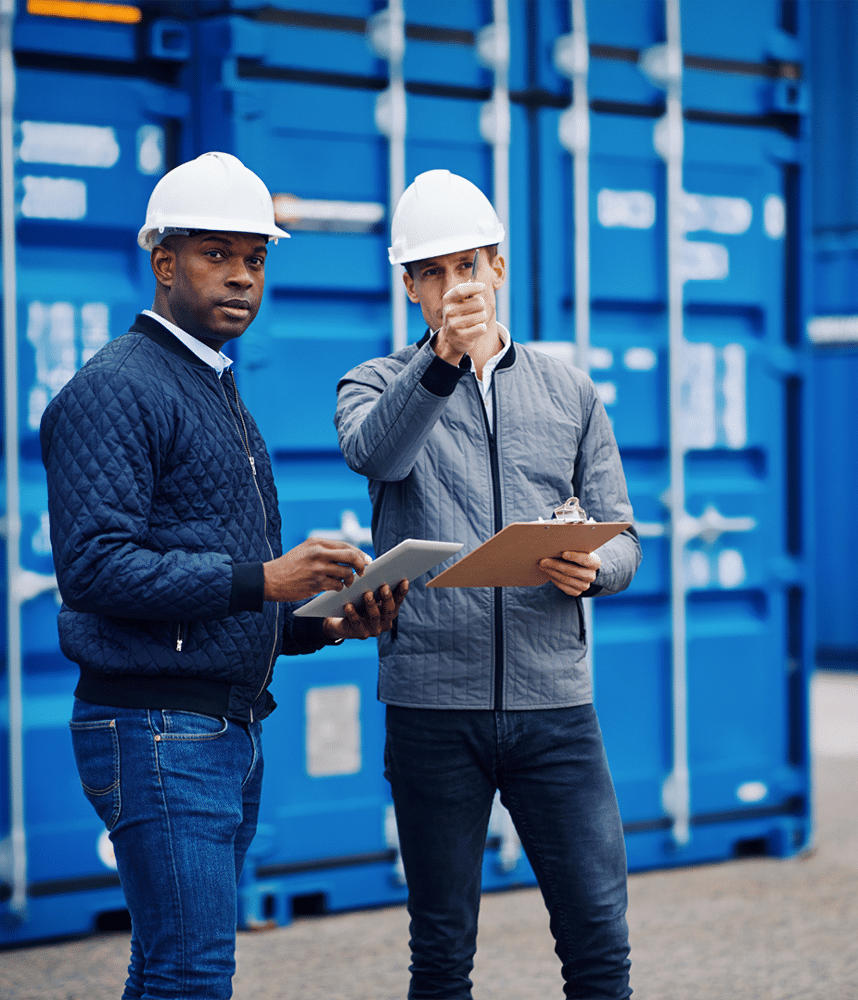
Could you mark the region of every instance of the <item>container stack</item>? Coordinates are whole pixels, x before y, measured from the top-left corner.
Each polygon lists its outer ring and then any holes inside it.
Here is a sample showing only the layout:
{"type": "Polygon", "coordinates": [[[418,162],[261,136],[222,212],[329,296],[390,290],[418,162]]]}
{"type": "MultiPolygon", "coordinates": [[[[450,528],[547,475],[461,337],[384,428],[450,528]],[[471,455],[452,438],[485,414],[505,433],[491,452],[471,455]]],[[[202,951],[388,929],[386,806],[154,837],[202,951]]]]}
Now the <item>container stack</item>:
{"type": "MultiPolygon", "coordinates": [[[[813,500],[808,491],[811,410],[804,325],[808,309],[806,3],[757,2],[700,0],[619,0],[585,3],[583,25],[565,0],[423,3],[418,0],[200,0],[194,3],[146,3],[126,25],[19,12],[14,32],[19,95],[15,106],[22,562],[47,588],[22,604],[23,753],[5,729],[25,790],[23,806],[0,804],[1,944],[88,931],[124,905],[105,836],[79,788],[66,729],[76,673],[57,648],[45,490],[36,437],[42,409],[78,366],[152,301],[152,275],[135,241],[150,190],[166,169],[210,149],[234,153],[262,177],[274,195],[278,222],[293,235],[268,254],[266,298],[253,327],[230,348],[241,392],[269,445],[278,486],[285,549],[319,533],[372,548],[366,482],[344,466],[332,421],[337,381],[351,366],[423,335],[418,308],[404,309],[400,274],[386,260],[391,200],[417,173],[442,166],[470,178],[493,199],[507,227],[510,297],[498,306],[515,339],[588,367],[614,425],[643,544],[645,561],[627,593],[593,602],[596,700],[624,821],[630,869],[678,865],[751,853],[788,856],[807,845],[810,835],[806,684],[813,657],[813,500]],[[576,161],[588,167],[589,240],[577,238],[573,174],[576,161]],[[26,905],[22,905],[21,864],[6,863],[17,835],[26,852],[26,905]],[[571,115],[572,81],[586,82],[588,100],[571,115]],[[582,297],[575,254],[588,275],[590,294],[582,297]]],[[[272,690],[279,707],[265,724],[266,773],[259,829],[241,879],[241,925],[286,924],[293,915],[402,901],[405,897],[393,812],[383,771],[384,709],[376,700],[376,646],[355,643],[279,662],[272,690]]],[[[534,883],[509,816],[496,804],[482,874],[486,890],[534,883]]]]}

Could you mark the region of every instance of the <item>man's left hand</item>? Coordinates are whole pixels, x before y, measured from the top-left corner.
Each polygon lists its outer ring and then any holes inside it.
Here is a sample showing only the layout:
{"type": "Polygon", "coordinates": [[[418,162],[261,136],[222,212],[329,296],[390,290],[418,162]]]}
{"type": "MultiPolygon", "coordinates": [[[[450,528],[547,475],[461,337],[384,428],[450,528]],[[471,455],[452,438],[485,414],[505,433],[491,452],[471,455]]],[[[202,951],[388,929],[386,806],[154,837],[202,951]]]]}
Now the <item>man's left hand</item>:
{"type": "Polygon", "coordinates": [[[567,551],[562,553],[562,558],[558,559],[548,558],[540,560],[538,565],[561,591],[576,598],[589,588],[595,580],[597,572],[601,564],[601,558],[595,553],[588,553],[567,551]]]}
{"type": "Polygon", "coordinates": [[[384,632],[390,630],[408,590],[408,581],[402,580],[393,591],[386,583],[374,594],[368,591],[365,595],[362,607],[359,612],[353,604],[346,604],[343,618],[326,618],[323,623],[323,628],[326,635],[332,641],[351,638],[362,639],[379,636],[384,632]]]}

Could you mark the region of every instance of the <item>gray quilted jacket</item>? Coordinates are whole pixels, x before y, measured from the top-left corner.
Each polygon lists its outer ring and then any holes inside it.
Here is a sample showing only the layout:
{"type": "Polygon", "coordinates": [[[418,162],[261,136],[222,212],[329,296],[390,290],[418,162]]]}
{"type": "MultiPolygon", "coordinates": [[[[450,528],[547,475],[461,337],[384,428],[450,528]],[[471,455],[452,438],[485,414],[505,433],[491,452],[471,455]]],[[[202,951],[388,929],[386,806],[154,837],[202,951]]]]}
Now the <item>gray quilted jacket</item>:
{"type": "MultiPolygon", "coordinates": [[[[589,515],[600,521],[633,520],[619,454],[608,419],[591,380],[578,370],[526,346],[513,344],[493,374],[494,433],[490,434],[480,393],[466,356],[457,368],[435,356],[427,337],[391,356],[368,361],[347,373],[339,383],[336,421],[341,449],[351,468],[369,478],[375,548],[379,555],[407,537],[464,542],[462,557],[508,523],[545,517],[574,493],[589,515]]],[[[581,705],[593,700],[585,660],[586,643],[580,599],[568,597],[550,582],[534,588],[427,589],[425,583],[453,560],[415,581],[398,617],[396,631],[380,637],[379,698],[390,705],[442,709],[540,709],[581,705]]],[[[601,568],[588,596],[617,593],[628,586],[640,562],[640,545],[634,529],[629,529],[600,548],[601,568]]]]}

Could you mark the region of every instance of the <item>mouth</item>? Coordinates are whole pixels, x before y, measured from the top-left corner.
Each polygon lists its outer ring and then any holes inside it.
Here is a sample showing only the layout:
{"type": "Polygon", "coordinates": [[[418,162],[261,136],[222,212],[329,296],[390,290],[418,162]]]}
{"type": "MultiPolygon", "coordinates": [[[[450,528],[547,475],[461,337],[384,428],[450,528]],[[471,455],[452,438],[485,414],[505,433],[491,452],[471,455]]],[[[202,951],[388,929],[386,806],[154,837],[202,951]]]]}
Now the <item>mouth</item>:
{"type": "Polygon", "coordinates": [[[235,319],[246,319],[251,311],[251,305],[247,300],[237,299],[230,299],[218,303],[219,308],[228,316],[235,319]]]}

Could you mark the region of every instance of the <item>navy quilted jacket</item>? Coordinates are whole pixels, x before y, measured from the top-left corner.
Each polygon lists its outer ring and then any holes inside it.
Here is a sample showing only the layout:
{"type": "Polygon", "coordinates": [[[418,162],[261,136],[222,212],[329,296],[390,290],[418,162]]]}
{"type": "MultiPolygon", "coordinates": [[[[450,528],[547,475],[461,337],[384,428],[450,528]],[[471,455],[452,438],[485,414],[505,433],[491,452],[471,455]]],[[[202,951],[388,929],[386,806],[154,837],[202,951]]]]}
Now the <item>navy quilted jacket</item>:
{"type": "Polygon", "coordinates": [[[244,721],[265,717],[275,705],[267,689],[278,653],[311,652],[325,644],[319,619],[294,619],[290,606],[263,601],[263,562],[280,555],[280,521],[269,457],[257,427],[238,395],[231,372],[221,378],[154,319],[139,315],[130,331],[102,348],[68,383],[46,409],[41,428],[43,458],[47,472],[52,545],[59,588],[64,602],[58,617],[61,651],[82,669],[76,695],[95,704],[191,710],[244,721]]]}

